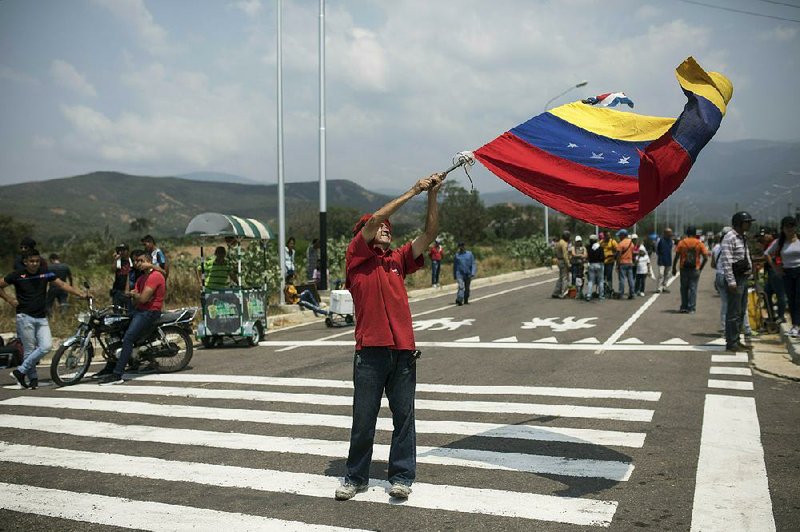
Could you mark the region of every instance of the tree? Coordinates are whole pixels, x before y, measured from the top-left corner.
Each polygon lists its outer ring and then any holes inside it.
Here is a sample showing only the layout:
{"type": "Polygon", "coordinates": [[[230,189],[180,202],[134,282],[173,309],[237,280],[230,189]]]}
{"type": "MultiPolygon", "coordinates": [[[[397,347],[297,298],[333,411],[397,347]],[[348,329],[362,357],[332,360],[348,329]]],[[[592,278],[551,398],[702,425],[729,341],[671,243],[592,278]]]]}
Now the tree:
{"type": "Polygon", "coordinates": [[[18,249],[20,240],[24,237],[31,235],[32,231],[31,227],[15,220],[12,216],[0,215],[0,261],[10,269],[14,256],[18,249]]]}
{"type": "Polygon", "coordinates": [[[454,182],[445,182],[443,190],[444,199],[440,208],[440,229],[451,234],[458,240],[473,244],[483,239],[488,219],[485,207],[476,190],[468,191],[454,182]]]}

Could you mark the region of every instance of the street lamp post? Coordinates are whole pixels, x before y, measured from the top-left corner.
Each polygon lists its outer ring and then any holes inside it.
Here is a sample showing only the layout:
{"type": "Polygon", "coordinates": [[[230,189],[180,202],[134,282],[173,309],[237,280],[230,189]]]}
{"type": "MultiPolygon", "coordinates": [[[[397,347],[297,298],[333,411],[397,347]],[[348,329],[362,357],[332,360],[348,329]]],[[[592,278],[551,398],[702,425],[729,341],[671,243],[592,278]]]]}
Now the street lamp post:
{"type": "MultiPolygon", "coordinates": [[[[588,80],[583,80],[576,84],[571,86],[562,92],[555,96],[551,98],[545,103],[543,112],[547,112],[549,105],[554,101],[559,98],[563,96],[573,89],[582,87],[588,84],[588,80]]],[[[544,207],[544,225],[545,243],[548,244],[549,242],[549,209],[546,204],[544,207]]]]}

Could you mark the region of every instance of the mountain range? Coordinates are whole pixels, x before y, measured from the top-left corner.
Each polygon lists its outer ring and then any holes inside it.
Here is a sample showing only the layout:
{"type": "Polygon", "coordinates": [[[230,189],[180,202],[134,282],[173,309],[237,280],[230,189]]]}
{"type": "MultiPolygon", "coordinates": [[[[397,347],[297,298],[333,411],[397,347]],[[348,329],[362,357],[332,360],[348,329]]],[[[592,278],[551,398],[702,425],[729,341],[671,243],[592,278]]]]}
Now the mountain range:
{"type": "MultiPolygon", "coordinates": [[[[95,172],[85,175],[2,186],[0,190],[4,213],[32,226],[43,239],[60,240],[76,234],[108,229],[115,235],[130,230],[130,223],[137,219],[146,219],[152,233],[170,236],[181,235],[189,221],[196,214],[209,211],[240,215],[266,221],[276,228],[277,208],[277,185],[257,183],[244,177],[216,172],[199,172],[173,177],[136,176],[115,172],[95,172]]],[[[686,203],[696,210],[696,220],[700,222],[726,221],[735,209],[750,209],[765,222],[771,216],[774,220],[799,205],[800,193],[800,143],[751,140],[734,142],[712,142],[701,153],[684,184],[669,200],[673,205],[686,203]]],[[[327,199],[329,208],[348,207],[363,212],[373,211],[397,195],[376,193],[348,180],[327,180],[327,199]]],[[[316,181],[286,184],[286,212],[288,221],[302,213],[307,218],[318,211],[319,186],[316,181]]],[[[516,190],[480,194],[486,205],[501,203],[536,203],[516,190]]],[[[412,201],[397,217],[417,224],[424,209],[424,201],[412,201]]]]}

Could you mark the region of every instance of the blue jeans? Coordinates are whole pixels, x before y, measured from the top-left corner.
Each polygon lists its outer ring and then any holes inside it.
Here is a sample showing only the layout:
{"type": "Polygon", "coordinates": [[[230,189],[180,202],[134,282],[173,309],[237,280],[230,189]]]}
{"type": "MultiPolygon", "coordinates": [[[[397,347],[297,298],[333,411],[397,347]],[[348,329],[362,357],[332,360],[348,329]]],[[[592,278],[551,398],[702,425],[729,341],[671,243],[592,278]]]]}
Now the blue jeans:
{"type": "Polygon", "coordinates": [[[383,394],[385,389],[393,419],[393,430],[389,457],[388,480],[392,483],[412,484],[415,479],[416,461],[416,440],[414,406],[416,379],[416,366],[412,351],[400,351],[382,347],[365,347],[355,353],[353,374],[354,378],[353,421],[350,442],[350,447],[346,466],[347,470],[346,481],[358,485],[368,484],[376,424],[383,394]]]}
{"type": "Polygon", "coordinates": [[[624,295],[625,282],[627,281],[630,296],[633,296],[634,292],[634,264],[620,264],[618,276],[619,280],[619,293],[620,297],[624,295]]]}
{"type": "MultiPolygon", "coordinates": [[[[724,277],[724,274],[717,272],[715,275],[715,285],[719,294],[721,303],[721,313],[720,311],[721,326],[722,330],[726,331],[726,317],[729,294],[727,290],[727,284],[724,277]]],[[[741,310],[742,314],[742,326],[744,334],[748,336],[753,334],[747,315],[747,300],[741,310]]]]}
{"type": "Polygon", "coordinates": [[[462,302],[467,303],[469,299],[470,293],[471,276],[459,276],[455,279],[457,280],[458,288],[456,299],[458,302],[462,302]]]}
{"type": "Polygon", "coordinates": [[[441,265],[441,261],[436,260],[432,260],[431,263],[432,285],[439,285],[439,280],[441,265]]]}
{"type": "Polygon", "coordinates": [[[776,274],[772,268],[767,268],[768,278],[767,283],[765,283],[765,293],[767,297],[767,301],[772,305],[772,295],[775,294],[777,301],[777,318],[784,319],[784,316],[787,304],[787,296],[785,286],[784,278],[776,274]]]}
{"type": "Polygon", "coordinates": [[[26,314],[20,313],[16,315],[16,330],[17,336],[22,342],[24,349],[24,358],[23,362],[17,369],[24,374],[30,379],[38,379],[36,364],[52,349],[52,338],[47,318],[35,318],[26,314]]]}
{"type": "Polygon", "coordinates": [[[680,273],[680,296],[681,300],[680,309],[688,311],[696,311],[696,306],[697,290],[700,274],[699,270],[693,269],[681,268],[680,273]]]}
{"type": "Polygon", "coordinates": [[[122,346],[120,356],[113,371],[117,375],[122,375],[129,360],[132,354],[134,344],[141,336],[161,315],[161,311],[145,311],[135,310],[131,318],[130,323],[122,341],[122,346]]]}
{"type": "Polygon", "coordinates": [[[796,268],[784,268],[784,273],[783,282],[785,287],[789,309],[793,326],[800,326],[800,267],[796,268]]]}
{"type": "Polygon", "coordinates": [[[329,314],[319,306],[319,304],[310,290],[306,289],[301,293],[299,294],[300,300],[299,305],[306,308],[311,309],[315,315],[319,313],[325,315],[329,314]]]}
{"type": "MultiPolygon", "coordinates": [[[[727,297],[726,324],[725,330],[726,346],[731,347],[736,345],[738,341],[743,319],[743,309],[747,309],[747,295],[746,278],[736,278],[737,285],[735,294],[728,292],[727,297]]],[[[728,290],[726,285],[725,290],[728,290]]]]}
{"type": "Polygon", "coordinates": [[[597,285],[599,298],[601,300],[605,299],[604,286],[605,282],[604,275],[604,263],[590,263],[588,269],[588,288],[586,293],[586,297],[591,298],[595,284],[597,285]]]}

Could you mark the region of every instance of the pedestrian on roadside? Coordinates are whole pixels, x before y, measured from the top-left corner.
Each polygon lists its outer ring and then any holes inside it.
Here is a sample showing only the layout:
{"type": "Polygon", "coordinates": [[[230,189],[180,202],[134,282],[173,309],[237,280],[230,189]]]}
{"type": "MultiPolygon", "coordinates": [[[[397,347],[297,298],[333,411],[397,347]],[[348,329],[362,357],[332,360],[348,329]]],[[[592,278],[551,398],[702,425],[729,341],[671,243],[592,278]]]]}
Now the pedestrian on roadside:
{"type": "MultiPolygon", "coordinates": [[[[59,255],[55,253],[51,253],[48,258],[49,262],[47,267],[48,271],[54,273],[57,278],[71,286],[73,285],[73,280],[71,271],[68,265],[60,261],[59,255]]],[[[46,306],[48,316],[52,315],[53,306],[55,302],[58,302],[59,311],[62,312],[68,305],[68,293],[55,285],[51,283],[48,287],[46,306]]]]}
{"type": "Polygon", "coordinates": [[[130,310],[130,300],[127,296],[134,285],[135,281],[135,275],[128,245],[123,243],[115,246],[113,273],[114,271],[114,279],[110,293],[113,306],[130,310]]]}
{"type": "Polygon", "coordinates": [[[58,278],[51,272],[42,273],[40,267],[42,259],[37,249],[28,248],[23,255],[24,269],[11,272],[0,280],[0,298],[16,309],[16,335],[22,342],[24,349],[23,363],[17,368],[13,370],[11,375],[20,387],[36,389],[38,385],[37,363],[52,349],[52,338],[46,311],[46,297],[48,284],[52,284],[66,292],[82,298],[88,297],[88,292],[82,292],[58,278]],[[14,286],[15,296],[5,293],[6,286],[14,286]]]}
{"type": "Polygon", "coordinates": [[[316,268],[319,260],[320,246],[320,241],[318,238],[314,238],[307,248],[306,253],[306,280],[313,280],[314,271],[316,268]]]}
{"type": "Polygon", "coordinates": [[[454,277],[458,286],[455,303],[459,306],[469,304],[470,288],[472,278],[477,274],[477,264],[471,251],[466,250],[464,242],[458,242],[458,249],[455,253],[453,267],[454,277]]]}
{"type": "Polygon", "coordinates": [[[286,275],[294,275],[296,270],[295,255],[295,248],[296,242],[294,237],[290,236],[286,242],[284,260],[285,267],[286,271],[286,275]]]}
{"type": "Polygon", "coordinates": [[[800,241],[797,236],[797,221],[794,217],[788,216],[781,220],[779,237],[774,240],[766,252],[766,262],[774,269],[775,275],[782,279],[785,288],[792,325],[788,335],[795,338],[800,337],[800,241]],[[780,257],[780,264],[776,261],[780,257]]]}
{"type": "Polygon", "coordinates": [[[755,218],[745,211],[739,211],[732,216],[732,230],[727,233],[722,240],[719,260],[725,278],[727,294],[726,325],[725,330],[726,350],[733,352],[744,351],[748,347],[738,340],[742,328],[743,312],[747,304],[747,279],[752,271],[752,262],[746,239],[746,234],[755,218]]]}
{"type": "Polygon", "coordinates": [[[589,265],[588,266],[588,288],[585,297],[588,302],[593,298],[593,289],[597,286],[597,298],[602,301],[605,299],[604,274],[604,251],[599,242],[598,235],[592,233],[589,238],[589,247],[587,251],[589,265]]]}
{"type": "Polygon", "coordinates": [[[678,266],[680,266],[680,292],[681,300],[679,312],[684,313],[695,313],[696,307],[697,289],[701,272],[707,262],[709,253],[705,245],[697,236],[697,229],[693,226],[689,226],[686,233],[686,237],[679,242],[675,249],[675,260],[672,267],[672,274],[676,275],[678,266]]]}
{"type": "Polygon", "coordinates": [[[659,293],[669,293],[668,287],[673,258],[673,249],[674,245],[673,236],[673,232],[670,227],[666,227],[661,238],[659,238],[656,244],[657,267],[658,273],[658,289],[659,293]]]}
{"type": "Polygon", "coordinates": [[[577,291],[576,297],[580,299],[582,296],[585,264],[587,259],[587,250],[580,235],[576,235],[573,244],[569,249],[569,253],[571,273],[571,284],[576,287],[577,291]]]}
{"type": "Polygon", "coordinates": [[[551,296],[553,298],[564,298],[567,293],[570,279],[569,258],[569,250],[570,232],[565,230],[554,247],[554,255],[559,271],[559,276],[551,296]]]}
{"type": "Polygon", "coordinates": [[[327,316],[328,312],[321,308],[318,301],[314,296],[310,289],[305,289],[299,293],[295,285],[295,274],[286,275],[284,293],[286,304],[297,304],[302,310],[309,309],[313,311],[315,317],[320,315],[327,316]]]}
{"type": "MultiPolygon", "coordinates": [[[[28,235],[20,240],[19,249],[19,254],[15,256],[12,271],[20,271],[25,269],[24,258],[28,251],[36,249],[36,241],[28,235]]],[[[47,266],[46,262],[42,260],[40,264],[40,273],[47,273],[47,266]]]]}
{"type": "Polygon", "coordinates": [[[767,254],[767,250],[776,239],[776,231],[768,229],[762,228],[758,238],[759,243],[764,252],[765,260],[764,267],[767,277],[764,288],[767,301],[771,305],[774,295],[777,306],[777,312],[776,319],[777,323],[783,323],[785,320],[785,314],[787,301],[784,278],[776,273],[777,266],[782,265],[782,259],[779,253],[774,253],[771,261],[766,260],[767,254]]]}
{"type": "Polygon", "coordinates": [[[431,262],[431,271],[432,279],[431,283],[433,287],[440,287],[440,282],[439,284],[440,276],[441,262],[443,259],[443,248],[439,239],[437,238],[429,250],[429,255],[431,262]]]}
{"type": "Polygon", "coordinates": [[[140,241],[143,245],[146,252],[150,254],[152,269],[161,273],[166,281],[167,277],[168,279],[170,266],[165,253],[157,246],[153,236],[149,235],[145,235],[140,241]]]}
{"type": "Polygon", "coordinates": [[[406,499],[411,492],[411,486],[416,477],[416,437],[414,411],[416,376],[416,361],[419,355],[415,345],[411,314],[404,282],[405,277],[424,266],[423,254],[438,233],[439,225],[437,196],[445,174],[435,174],[416,182],[410,190],[385,205],[373,214],[364,214],[353,229],[353,236],[346,253],[346,285],[352,295],[355,313],[355,351],[353,371],[353,421],[344,483],[335,492],[336,500],[347,500],[369,487],[369,474],[376,424],[382,396],[386,392],[394,424],[389,454],[388,479],[391,485],[390,498],[406,499]],[[424,231],[420,236],[397,249],[391,249],[392,235],[389,217],[408,201],[427,190],[427,211],[424,231]]]}
{"type": "Polygon", "coordinates": [[[623,229],[617,233],[620,240],[617,245],[616,254],[616,260],[618,272],[619,287],[618,298],[622,299],[625,292],[625,284],[627,283],[629,291],[628,296],[629,300],[634,298],[634,294],[635,276],[634,272],[633,251],[634,244],[631,238],[629,238],[627,230],[623,229]]]}
{"type": "Polygon", "coordinates": [[[616,252],[618,244],[616,240],[612,237],[611,230],[601,233],[600,240],[600,245],[604,253],[604,279],[606,295],[611,295],[613,292],[613,273],[616,260],[616,252]]]}
{"type": "Polygon", "coordinates": [[[642,297],[645,296],[646,279],[648,275],[653,275],[650,258],[644,245],[640,245],[635,264],[636,269],[635,288],[635,293],[642,297]]]}
{"type": "MultiPolygon", "coordinates": [[[[720,313],[721,327],[720,331],[724,336],[726,324],[726,317],[728,301],[729,296],[720,258],[722,250],[721,240],[729,232],[733,230],[730,226],[722,227],[720,241],[714,247],[711,252],[711,265],[715,270],[715,286],[720,298],[720,313]]],[[[747,316],[747,301],[745,305],[741,310],[742,314],[742,330],[746,339],[752,338],[753,334],[749,320],[747,316]]]]}

